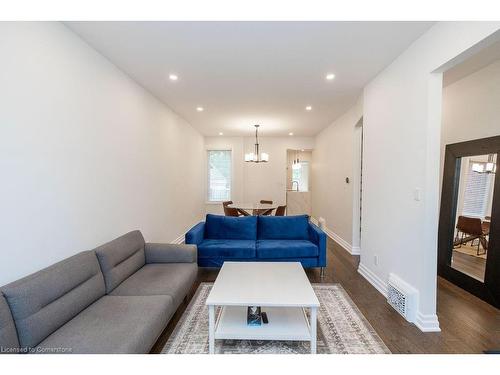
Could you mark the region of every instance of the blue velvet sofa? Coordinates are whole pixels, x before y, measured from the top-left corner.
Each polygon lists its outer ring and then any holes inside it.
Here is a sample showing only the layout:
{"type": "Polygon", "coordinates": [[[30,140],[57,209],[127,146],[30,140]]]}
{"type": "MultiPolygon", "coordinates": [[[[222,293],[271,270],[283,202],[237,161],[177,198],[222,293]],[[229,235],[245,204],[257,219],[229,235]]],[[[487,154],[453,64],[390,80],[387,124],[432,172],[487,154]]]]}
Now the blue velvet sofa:
{"type": "Polygon", "coordinates": [[[326,264],[326,235],[322,230],[310,222],[307,215],[289,216],[257,216],[235,217],[207,214],[205,222],[200,222],[185,234],[185,243],[198,245],[198,265],[202,267],[221,267],[225,260],[236,261],[299,261],[305,267],[322,267],[322,272],[326,264]]]}

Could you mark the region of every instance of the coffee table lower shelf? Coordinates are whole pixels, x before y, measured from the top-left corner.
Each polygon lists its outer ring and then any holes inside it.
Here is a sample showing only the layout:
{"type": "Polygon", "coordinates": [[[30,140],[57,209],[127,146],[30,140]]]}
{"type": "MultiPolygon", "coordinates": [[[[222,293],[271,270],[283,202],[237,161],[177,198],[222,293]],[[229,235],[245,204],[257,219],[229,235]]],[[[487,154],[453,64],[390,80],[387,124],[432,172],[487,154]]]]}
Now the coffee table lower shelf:
{"type": "MultiPolygon", "coordinates": [[[[210,337],[210,352],[213,353],[215,339],[232,339],[265,340],[300,341],[311,341],[311,353],[316,353],[316,307],[311,308],[311,318],[314,319],[312,327],[303,307],[262,307],[262,311],[266,312],[268,317],[269,323],[258,326],[249,326],[247,323],[247,306],[223,306],[214,324],[213,333],[210,337]]],[[[209,306],[209,310],[214,308],[209,306]]]]}

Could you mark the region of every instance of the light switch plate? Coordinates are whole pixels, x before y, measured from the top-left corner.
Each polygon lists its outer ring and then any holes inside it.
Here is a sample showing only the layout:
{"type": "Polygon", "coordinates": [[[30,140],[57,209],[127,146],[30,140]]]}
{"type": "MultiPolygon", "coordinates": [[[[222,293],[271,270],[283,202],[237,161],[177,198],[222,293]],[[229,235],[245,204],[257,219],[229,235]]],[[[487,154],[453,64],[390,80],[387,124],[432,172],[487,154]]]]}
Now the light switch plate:
{"type": "Polygon", "coordinates": [[[420,201],[421,199],[421,189],[419,188],[415,188],[414,193],[414,200],[416,201],[420,201]]]}

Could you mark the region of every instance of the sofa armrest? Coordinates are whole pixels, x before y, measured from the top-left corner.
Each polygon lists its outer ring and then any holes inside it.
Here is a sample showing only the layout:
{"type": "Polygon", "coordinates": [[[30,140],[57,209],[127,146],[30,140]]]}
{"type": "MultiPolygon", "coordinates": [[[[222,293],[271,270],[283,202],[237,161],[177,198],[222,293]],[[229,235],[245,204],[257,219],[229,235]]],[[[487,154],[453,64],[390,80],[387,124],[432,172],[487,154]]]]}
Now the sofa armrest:
{"type": "Polygon", "coordinates": [[[145,243],[145,253],[146,263],[195,263],[197,260],[197,249],[196,245],[175,244],[159,243],[145,243]]]}
{"type": "Polygon", "coordinates": [[[318,246],[319,254],[318,266],[322,267],[326,267],[326,248],[327,250],[326,241],[326,235],[324,231],[317,226],[310,222],[308,229],[310,241],[318,246]]]}
{"type": "Polygon", "coordinates": [[[202,242],[204,238],[205,224],[204,222],[200,222],[188,231],[185,236],[185,243],[188,244],[194,244],[198,245],[202,242]]]}

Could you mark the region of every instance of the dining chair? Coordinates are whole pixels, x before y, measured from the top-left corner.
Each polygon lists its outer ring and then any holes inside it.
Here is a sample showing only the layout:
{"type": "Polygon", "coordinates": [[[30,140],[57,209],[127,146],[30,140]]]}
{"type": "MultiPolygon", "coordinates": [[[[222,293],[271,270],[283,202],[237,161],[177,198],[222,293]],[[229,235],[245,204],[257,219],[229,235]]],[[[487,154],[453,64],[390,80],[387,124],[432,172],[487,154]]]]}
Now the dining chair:
{"type": "Polygon", "coordinates": [[[275,213],[275,216],[285,216],[286,205],[281,205],[283,206],[278,206],[275,213]]]}
{"type": "Polygon", "coordinates": [[[241,217],[242,216],[253,216],[244,210],[242,209],[237,209],[241,217]]]}
{"type": "Polygon", "coordinates": [[[489,233],[489,226],[483,226],[481,220],[482,219],[463,216],[459,216],[456,224],[457,234],[454,243],[454,247],[460,247],[470,241],[472,246],[474,246],[474,242],[477,238],[478,242],[477,247],[477,255],[480,255],[480,245],[482,245],[485,254],[488,249],[488,241],[486,237],[489,233]]]}
{"type": "MultiPolygon", "coordinates": [[[[255,215],[271,215],[274,209],[262,209],[260,210],[255,210],[255,215]]],[[[273,201],[271,200],[260,200],[260,204],[273,204],[273,201]]]]}
{"type": "Polygon", "coordinates": [[[231,216],[236,217],[240,216],[239,211],[239,210],[235,208],[225,207],[224,208],[224,212],[225,216],[231,216]]]}
{"type": "Polygon", "coordinates": [[[225,216],[231,216],[238,217],[239,215],[239,211],[237,210],[239,209],[227,207],[234,202],[231,201],[225,201],[221,204],[223,204],[223,208],[225,216]]]}

